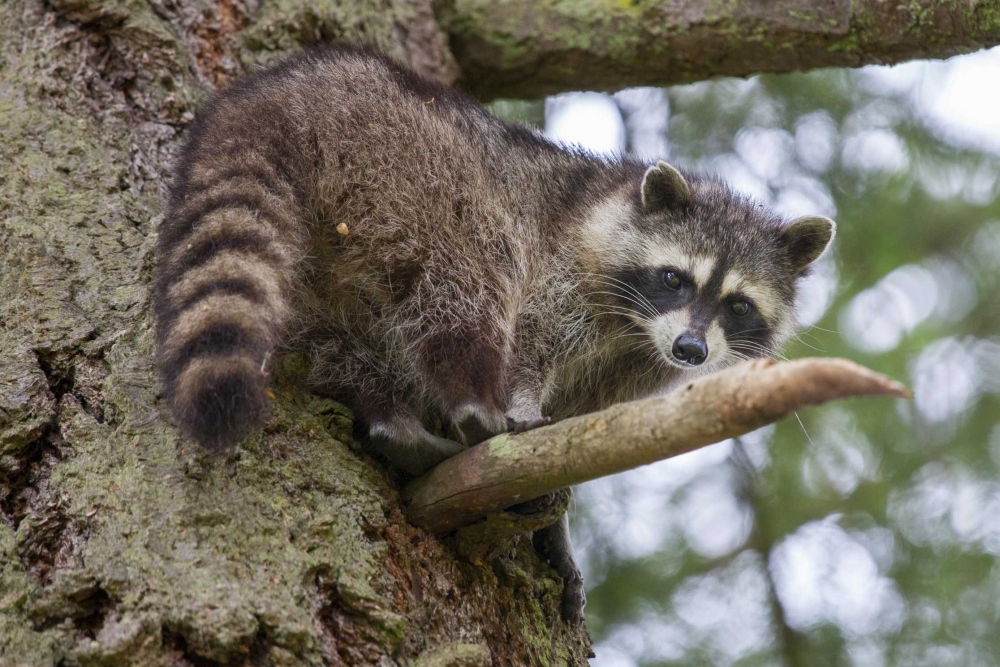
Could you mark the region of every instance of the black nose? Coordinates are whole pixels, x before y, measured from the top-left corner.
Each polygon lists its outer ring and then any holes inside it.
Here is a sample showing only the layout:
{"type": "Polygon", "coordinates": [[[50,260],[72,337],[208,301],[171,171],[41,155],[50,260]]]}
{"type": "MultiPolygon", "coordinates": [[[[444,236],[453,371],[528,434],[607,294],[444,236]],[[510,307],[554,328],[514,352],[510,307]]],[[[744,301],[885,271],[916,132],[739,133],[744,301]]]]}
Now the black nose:
{"type": "Polygon", "coordinates": [[[706,359],[708,352],[706,343],[701,339],[689,334],[682,334],[675,341],[672,347],[672,354],[678,360],[693,366],[697,366],[703,363],[706,359]]]}

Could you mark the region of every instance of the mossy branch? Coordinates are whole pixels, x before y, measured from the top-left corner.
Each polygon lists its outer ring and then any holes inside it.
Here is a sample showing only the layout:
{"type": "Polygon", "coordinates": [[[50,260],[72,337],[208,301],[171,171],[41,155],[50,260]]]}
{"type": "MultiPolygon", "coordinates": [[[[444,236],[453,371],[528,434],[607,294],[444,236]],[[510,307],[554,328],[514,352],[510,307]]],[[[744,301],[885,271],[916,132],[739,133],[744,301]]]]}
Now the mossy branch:
{"type": "Polygon", "coordinates": [[[548,494],[561,488],[645,465],[758,429],[801,408],[843,398],[870,395],[910,397],[910,391],[900,383],[848,360],[811,358],[788,362],[755,360],[694,381],[667,396],[619,404],[599,412],[569,419],[523,434],[502,434],[447,460],[403,489],[409,521],[437,533],[446,533],[490,513],[548,494]]]}
{"type": "Polygon", "coordinates": [[[617,90],[632,86],[653,86],[692,82],[718,76],[745,76],[761,72],[785,72],[822,67],[855,67],[868,64],[890,64],[916,58],[943,58],[1000,43],[1000,1],[910,0],[904,3],[869,0],[777,0],[765,2],[678,2],[674,0],[619,0],[613,3],[596,0],[453,0],[440,3],[439,16],[461,71],[461,83],[482,99],[534,97],[569,90],[617,90]]]}

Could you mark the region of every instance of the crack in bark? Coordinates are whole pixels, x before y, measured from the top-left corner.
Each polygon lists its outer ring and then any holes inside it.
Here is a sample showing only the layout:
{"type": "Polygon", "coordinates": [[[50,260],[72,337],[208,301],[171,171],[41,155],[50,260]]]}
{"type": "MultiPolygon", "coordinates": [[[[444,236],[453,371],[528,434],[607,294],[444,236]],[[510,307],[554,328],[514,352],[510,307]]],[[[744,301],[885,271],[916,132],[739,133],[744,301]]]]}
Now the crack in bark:
{"type": "Polygon", "coordinates": [[[15,530],[20,526],[21,522],[29,512],[29,507],[40,486],[47,480],[53,465],[60,460],[58,450],[52,446],[48,439],[55,427],[53,423],[41,437],[26,446],[18,457],[7,457],[0,472],[5,481],[0,488],[0,514],[5,524],[15,530]]]}
{"type": "Polygon", "coordinates": [[[237,54],[239,45],[238,34],[250,21],[249,12],[243,0],[216,0],[213,10],[214,16],[212,20],[206,20],[190,28],[190,34],[197,43],[196,60],[204,78],[218,88],[227,86],[244,71],[237,54]]]}
{"type": "Polygon", "coordinates": [[[226,661],[221,661],[201,656],[190,648],[183,633],[164,628],[161,631],[163,647],[169,652],[174,653],[172,665],[176,667],[270,667],[269,653],[272,645],[264,630],[259,631],[251,643],[243,654],[226,661]]]}
{"type": "Polygon", "coordinates": [[[7,477],[0,503],[0,508],[5,524],[18,531],[26,520],[30,523],[28,530],[22,530],[16,552],[25,569],[39,585],[44,587],[50,583],[55,569],[75,563],[85,541],[85,529],[65,515],[63,501],[48,484],[53,468],[64,456],[60,443],[58,412],[41,437],[29,444],[17,458],[18,463],[13,463],[15,474],[7,477]]]}
{"type": "Polygon", "coordinates": [[[5,457],[0,466],[0,518],[14,530],[19,530],[25,521],[29,521],[30,529],[22,531],[17,550],[18,556],[26,570],[38,584],[44,587],[51,583],[55,571],[61,567],[77,566],[89,531],[86,524],[67,515],[64,500],[49,484],[53,468],[69,454],[61,432],[61,416],[67,400],[76,400],[83,410],[99,423],[106,423],[100,401],[91,402],[77,387],[76,361],[87,358],[75,354],[61,359],[36,352],[37,362],[55,399],[55,413],[41,435],[24,447],[18,455],[5,457]]]}
{"type": "Polygon", "coordinates": [[[319,573],[317,577],[317,594],[322,601],[317,616],[319,625],[324,631],[322,651],[325,659],[334,667],[359,664],[376,664],[385,652],[384,640],[371,624],[366,622],[365,614],[352,603],[345,600],[338,587],[332,573],[319,573]]]}

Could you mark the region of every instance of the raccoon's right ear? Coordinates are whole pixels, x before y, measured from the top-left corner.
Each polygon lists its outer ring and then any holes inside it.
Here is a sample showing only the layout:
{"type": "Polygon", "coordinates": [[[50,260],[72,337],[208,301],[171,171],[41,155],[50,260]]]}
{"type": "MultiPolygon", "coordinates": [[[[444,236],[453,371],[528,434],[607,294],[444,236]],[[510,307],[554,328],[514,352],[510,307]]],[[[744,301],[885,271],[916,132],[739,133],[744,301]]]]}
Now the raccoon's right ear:
{"type": "Polygon", "coordinates": [[[691,199],[690,187],[684,177],[676,168],[664,161],[659,161],[656,165],[649,167],[645,173],[641,188],[641,198],[644,212],[651,213],[688,204],[691,199]]]}

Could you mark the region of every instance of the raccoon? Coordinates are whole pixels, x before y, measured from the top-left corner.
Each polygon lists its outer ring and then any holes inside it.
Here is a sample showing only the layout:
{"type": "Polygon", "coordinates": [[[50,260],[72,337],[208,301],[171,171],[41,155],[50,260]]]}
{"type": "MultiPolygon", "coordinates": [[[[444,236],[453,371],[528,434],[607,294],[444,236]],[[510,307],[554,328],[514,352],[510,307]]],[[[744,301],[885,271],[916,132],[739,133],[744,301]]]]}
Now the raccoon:
{"type": "MultiPolygon", "coordinates": [[[[662,161],[650,166],[626,157],[604,158],[555,144],[529,129],[501,121],[466,95],[422,78],[378,52],[333,47],[305,53],[240,81],[207,103],[194,121],[180,156],[157,246],[156,321],[160,373],[166,400],[185,435],[211,449],[226,448],[259,427],[268,410],[267,368],[274,350],[293,349],[309,358],[311,388],[351,405],[377,453],[414,476],[485,438],[658,393],[746,358],[774,355],[793,330],[796,282],[831,243],[836,225],[825,217],[807,217],[788,222],[714,178],[680,170],[662,161]],[[451,439],[427,424],[451,425],[451,439]]],[[[565,581],[564,616],[577,621],[585,598],[564,521],[535,535],[536,543],[565,581]]]]}

